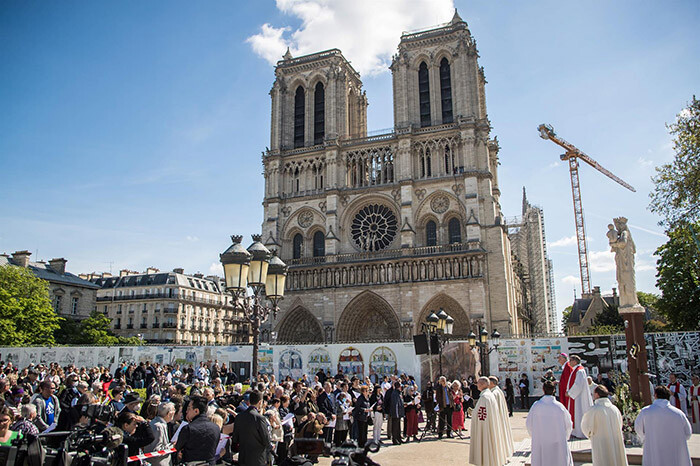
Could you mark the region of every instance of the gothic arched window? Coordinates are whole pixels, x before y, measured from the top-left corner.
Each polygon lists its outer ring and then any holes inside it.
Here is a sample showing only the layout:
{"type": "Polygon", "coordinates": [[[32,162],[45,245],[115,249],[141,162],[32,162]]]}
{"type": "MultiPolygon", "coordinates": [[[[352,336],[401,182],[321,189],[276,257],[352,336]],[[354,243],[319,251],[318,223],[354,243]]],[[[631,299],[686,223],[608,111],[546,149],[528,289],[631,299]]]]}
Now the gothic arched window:
{"type": "Polygon", "coordinates": [[[301,258],[302,254],[303,239],[302,235],[298,233],[293,238],[293,259],[297,259],[301,258]]]}
{"type": "Polygon", "coordinates": [[[313,257],[320,257],[325,256],[325,234],[321,231],[317,231],[313,237],[313,257]]]}
{"type": "Polygon", "coordinates": [[[303,88],[300,85],[296,90],[294,102],[294,148],[303,147],[304,145],[304,136],[305,114],[305,93],[303,88]]]}
{"type": "Polygon", "coordinates": [[[451,85],[450,65],[447,59],[443,58],[440,63],[440,83],[441,91],[442,113],[442,123],[444,124],[453,122],[452,104],[451,85]]]}
{"type": "Polygon", "coordinates": [[[314,145],[322,144],[325,134],[325,95],[323,83],[319,82],[315,85],[314,96],[314,145]]]}
{"type": "Polygon", "coordinates": [[[451,218],[448,224],[449,240],[449,244],[456,243],[462,243],[461,232],[461,227],[460,222],[458,218],[451,218]]]}
{"type": "Polygon", "coordinates": [[[437,227],[435,221],[429,220],[426,225],[426,246],[437,246],[437,227]]]}
{"type": "Polygon", "coordinates": [[[431,126],[430,98],[429,81],[428,69],[425,62],[421,62],[418,73],[419,93],[420,118],[421,126],[431,126]]]}

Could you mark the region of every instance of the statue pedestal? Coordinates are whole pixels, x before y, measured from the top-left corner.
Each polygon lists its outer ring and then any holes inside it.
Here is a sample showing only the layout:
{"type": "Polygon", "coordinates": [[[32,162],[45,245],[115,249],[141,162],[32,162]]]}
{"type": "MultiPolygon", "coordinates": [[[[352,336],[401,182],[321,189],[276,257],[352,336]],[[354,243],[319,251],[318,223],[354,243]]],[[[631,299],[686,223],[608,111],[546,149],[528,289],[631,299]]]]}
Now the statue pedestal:
{"type": "Polygon", "coordinates": [[[647,373],[648,371],[646,348],[646,342],[644,336],[644,327],[645,308],[638,304],[630,306],[626,306],[619,308],[619,314],[624,320],[625,326],[626,348],[628,363],[628,370],[630,378],[630,387],[632,396],[635,401],[639,401],[647,405],[651,404],[651,392],[647,373]]]}

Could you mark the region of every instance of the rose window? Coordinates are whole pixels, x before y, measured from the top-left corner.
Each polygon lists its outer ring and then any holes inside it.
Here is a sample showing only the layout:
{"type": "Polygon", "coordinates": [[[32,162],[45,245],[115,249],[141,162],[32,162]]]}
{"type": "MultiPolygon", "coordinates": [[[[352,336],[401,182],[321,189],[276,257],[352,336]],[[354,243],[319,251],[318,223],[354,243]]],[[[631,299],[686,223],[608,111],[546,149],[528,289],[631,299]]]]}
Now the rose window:
{"type": "Polygon", "coordinates": [[[385,248],[393,241],[396,236],[397,230],[397,220],[395,215],[392,210],[385,206],[377,204],[374,204],[363,207],[354,217],[351,228],[351,235],[356,244],[364,251],[377,251],[385,248]]]}

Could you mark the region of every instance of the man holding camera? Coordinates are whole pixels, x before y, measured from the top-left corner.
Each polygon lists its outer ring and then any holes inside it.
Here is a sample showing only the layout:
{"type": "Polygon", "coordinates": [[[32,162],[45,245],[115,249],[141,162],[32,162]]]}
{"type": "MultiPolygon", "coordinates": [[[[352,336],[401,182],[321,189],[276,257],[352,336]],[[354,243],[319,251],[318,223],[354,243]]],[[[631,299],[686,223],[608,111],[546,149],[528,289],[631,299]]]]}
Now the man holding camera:
{"type": "Polygon", "coordinates": [[[207,409],[207,401],[204,397],[198,396],[191,396],[186,413],[186,418],[189,423],[180,430],[175,447],[181,457],[181,463],[196,461],[208,462],[210,465],[214,465],[216,461],[216,449],[220,436],[220,429],[206,417],[207,409]]]}

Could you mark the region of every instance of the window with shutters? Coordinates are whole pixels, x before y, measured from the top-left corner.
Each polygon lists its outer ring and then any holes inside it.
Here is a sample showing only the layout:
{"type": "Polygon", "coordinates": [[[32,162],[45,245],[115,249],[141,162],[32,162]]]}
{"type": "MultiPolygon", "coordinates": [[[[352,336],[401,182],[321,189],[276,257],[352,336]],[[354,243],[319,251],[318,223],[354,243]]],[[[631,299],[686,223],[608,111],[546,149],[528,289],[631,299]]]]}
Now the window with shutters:
{"type": "Polygon", "coordinates": [[[305,93],[303,88],[300,85],[296,90],[294,102],[294,148],[304,147],[304,136],[305,114],[305,93]]]}
{"type": "Polygon", "coordinates": [[[454,122],[453,120],[451,86],[450,65],[447,59],[443,58],[440,63],[440,86],[441,92],[442,114],[442,123],[445,124],[454,122]]]}
{"type": "Polygon", "coordinates": [[[320,257],[325,256],[325,234],[321,231],[317,231],[313,237],[313,257],[320,257]]]}
{"type": "Polygon", "coordinates": [[[293,238],[293,259],[297,259],[301,258],[302,254],[303,239],[302,235],[298,233],[293,238]]]}
{"type": "Polygon", "coordinates": [[[429,77],[428,69],[425,62],[421,62],[418,73],[419,93],[420,123],[422,127],[431,125],[430,100],[429,77]]]}
{"type": "Polygon", "coordinates": [[[323,84],[320,82],[316,84],[314,92],[314,145],[322,144],[325,134],[325,93],[323,84]]]}
{"type": "Polygon", "coordinates": [[[449,244],[456,243],[462,243],[461,234],[461,227],[459,219],[455,218],[451,218],[448,224],[449,240],[449,244]]]}

